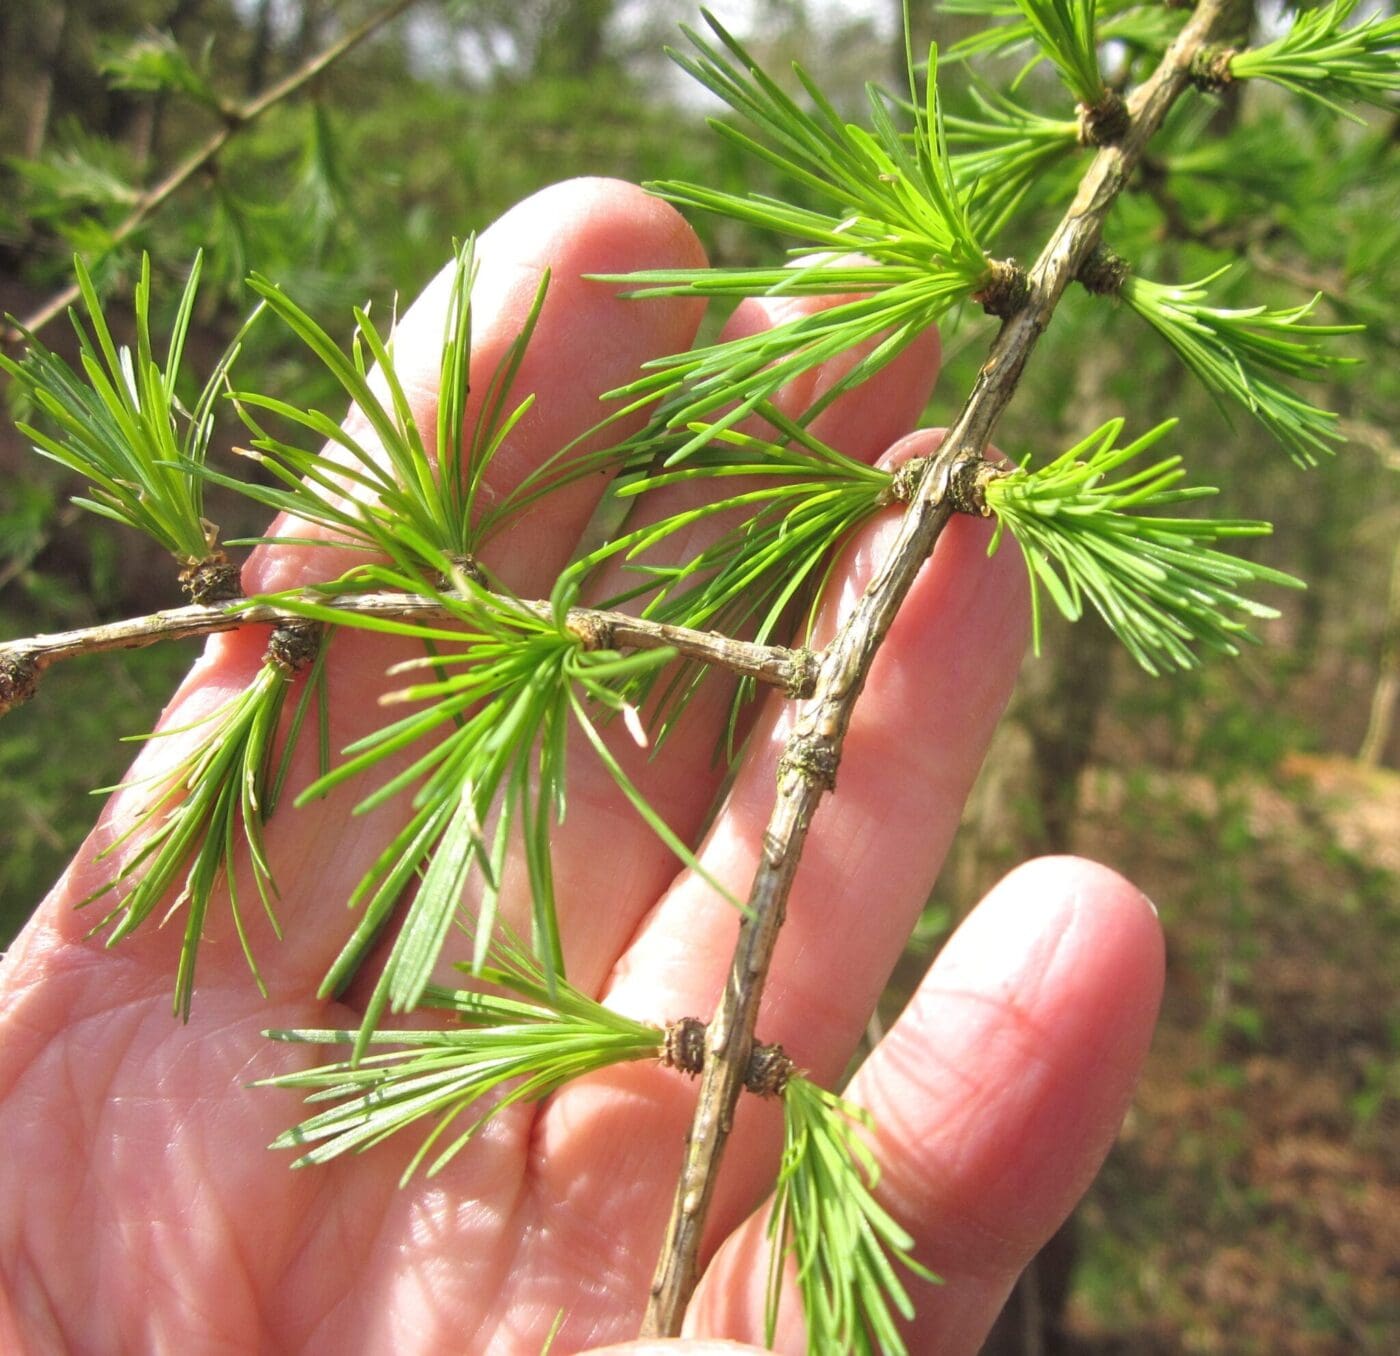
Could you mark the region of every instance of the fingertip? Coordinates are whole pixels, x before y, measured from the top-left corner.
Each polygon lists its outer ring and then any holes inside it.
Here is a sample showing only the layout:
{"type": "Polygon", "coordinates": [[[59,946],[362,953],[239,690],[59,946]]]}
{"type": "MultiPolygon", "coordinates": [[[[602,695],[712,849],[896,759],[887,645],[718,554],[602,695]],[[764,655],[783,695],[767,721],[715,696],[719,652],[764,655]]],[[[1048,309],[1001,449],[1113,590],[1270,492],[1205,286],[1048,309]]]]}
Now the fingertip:
{"type": "MultiPolygon", "coordinates": [[[[602,177],[578,177],[546,186],[513,206],[482,234],[483,247],[518,262],[549,266],[562,273],[611,274],[650,268],[703,268],[707,263],[703,246],[685,218],[673,206],[630,182],[602,177]]],[[[687,302],[690,309],[704,303],[687,302]]]]}
{"type": "Polygon", "coordinates": [[[1012,870],[992,890],[958,930],[930,975],[930,991],[957,989],[967,982],[1026,1011],[1041,1005],[1054,1009],[1059,1044],[1068,1047],[1067,1025],[1079,1029],[1082,1040],[1101,1046],[1107,1056],[1115,1043],[1121,1044],[1120,1062],[1136,1067],[1156,1018],[1164,982],[1166,948],[1156,909],[1141,891],[1111,868],[1084,858],[1064,855],[1036,858],[1012,870]]]}
{"type": "Polygon", "coordinates": [[[888,1167],[887,1184],[911,1217],[934,1221],[935,1251],[957,1256],[957,1267],[1016,1270],[1057,1227],[1099,1168],[1121,1125],[1147,1053],[1161,1000],[1164,971],[1163,935],[1154,909],[1142,893],[1111,869],[1076,857],[1046,857],[1023,865],[1005,877],[959,927],[891,1033],[858,1077],[854,1093],[875,1115],[888,1167]],[[976,1240],[998,1242],[979,1259],[976,1240]]]}
{"type": "Polygon", "coordinates": [[[688,348],[705,306],[702,298],[664,298],[639,301],[629,298],[624,284],[603,281],[608,276],[646,270],[702,268],[707,261],[699,238],[676,209],[631,182],[587,176],[549,185],[512,207],[482,234],[479,252],[480,269],[473,295],[473,310],[513,334],[525,314],[546,268],[551,274],[542,334],[532,346],[556,349],[556,383],[559,357],[566,360],[565,380],[594,391],[634,376],[643,360],[688,348]]]}

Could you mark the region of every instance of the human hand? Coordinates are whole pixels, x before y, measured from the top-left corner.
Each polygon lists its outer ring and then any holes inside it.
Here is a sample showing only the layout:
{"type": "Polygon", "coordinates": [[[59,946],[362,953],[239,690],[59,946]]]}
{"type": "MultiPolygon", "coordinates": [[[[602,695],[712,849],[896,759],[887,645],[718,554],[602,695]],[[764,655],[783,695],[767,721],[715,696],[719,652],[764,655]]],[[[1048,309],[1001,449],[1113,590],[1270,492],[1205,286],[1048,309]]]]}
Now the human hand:
{"type": "MultiPolygon", "coordinates": [[[[695,1089],[678,1074],[642,1065],[613,1068],[497,1118],[437,1177],[397,1184],[415,1145],[398,1142],[296,1173],[263,1146],[303,1114],[296,1094],[243,1085],[307,1062],[307,1051],[266,1042],[264,1027],[356,1026],[368,991],[363,977],[336,1003],[310,997],[349,929],[344,900],[403,817],[396,801],[351,819],[366,786],[351,784],[267,826],[287,940],[253,936],[269,995],[256,994],[226,908],[211,907],[191,1021],[169,1016],[178,928],[149,926],[108,951],[73,906],[113,872],[96,854],[119,837],[140,802],[140,787],[123,792],[0,967],[0,1351],[537,1352],[560,1311],[558,1354],[626,1340],[636,1330],[670,1203],[695,1089]]],[[[874,1112],[882,1198],[945,1284],[916,1287],[915,1352],[973,1353],[1019,1270],[1085,1189],[1117,1130],[1148,1043],[1161,988],[1161,935],[1144,898],[1108,870],[1065,858],[1021,867],[968,918],[848,1093],[874,1112]]],[[[1026,627],[1023,568],[1009,553],[988,561],[980,523],[952,523],[890,632],[847,738],[838,788],[818,813],[792,898],[759,1029],[827,1087],[839,1078],[927,894],[1019,662],[1026,627]]],[[[517,385],[540,395],[492,472],[497,493],[597,419],[597,394],[630,378],[643,360],[687,347],[699,318],[688,301],[629,302],[581,275],[702,264],[695,238],[669,208],[621,184],[582,180],[545,191],[509,213],[480,242],[472,365],[488,372],[517,329],[545,264],[555,279],[517,385]]],[[[581,747],[570,759],[570,813],[552,841],[570,980],[628,1014],[655,1022],[712,1011],[738,925],[734,910],[669,855],[581,747]]],[[[693,1335],[761,1342],[766,1245],[762,1207],[781,1133],[776,1108],[749,1098],[741,1105],[710,1222],[711,1260],[687,1321],[693,1335]]],[[[660,758],[614,744],[630,775],[682,837],[698,837],[722,776],[709,757],[726,707],[718,682],[703,691],[660,758]]],[[[705,868],[742,896],[761,846],[787,714],[781,699],[763,701],[745,762],[703,841],[705,868]]],[[[878,457],[914,425],[938,367],[932,336],[820,417],[817,432],[853,456],[878,457]]],[[[603,486],[593,476],[547,498],[493,542],[486,563],[522,596],[543,596],[570,555],[603,486]]],[[[328,658],[336,749],[378,725],[388,666],[409,652],[393,638],[338,632],[328,658]]],[[[162,725],[177,731],[239,690],[260,663],[264,638],[250,629],[215,638],[166,711],[162,725]]],[[[402,322],[395,361],[424,421],[431,421],[444,290],[441,278],[402,322]]],[[[244,576],[250,592],[324,579],[329,546],[260,549],[244,576]]],[[[868,529],[840,564],[816,640],[827,639],[877,561],[891,521],[868,529]]],[[[142,754],[138,775],[178,755],[176,733],[142,754]]],[[[782,303],[746,303],[734,324],[769,324],[782,303]]],[[[780,1346],[802,1349],[797,1302],[787,1301],[780,1346]]],[[[529,916],[521,881],[502,908],[513,924],[529,916]]],[[[311,780],[313,751],[300,750],[292,785],[311,780]]],[[[783,397],[800,410],[820,372],[783,397]]],[[[733,1350],[702,1342],[624,1350],[733,1350]]]]}

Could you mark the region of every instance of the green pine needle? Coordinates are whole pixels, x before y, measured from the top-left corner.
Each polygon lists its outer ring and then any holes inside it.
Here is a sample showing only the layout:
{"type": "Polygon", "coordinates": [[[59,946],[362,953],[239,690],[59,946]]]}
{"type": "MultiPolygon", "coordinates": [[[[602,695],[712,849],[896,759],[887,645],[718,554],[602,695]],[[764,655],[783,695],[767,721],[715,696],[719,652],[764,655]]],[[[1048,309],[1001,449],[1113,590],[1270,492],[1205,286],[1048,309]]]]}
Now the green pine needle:
{"type": "Polygon", "coordinates": [[[1260,306],[1232,310],[1206,305],[1209,285],[1229,270],[1222,269],[1192,284],[1165,285],[1132,275],[1124,281],[1119,293],[1125,303],[1167,340],[1188,367],[1217,399],[1227,397],[1244,405],[1286,447],[1299,465],[1314,466],[1320,453],[1332,453],[1331,443],[1342,439],[1335,414],[1316,407],[1272,379],[1272,375],[1321,379],[1356,360],[1324,352],[1316,340],[1360,331],[1360,325],[1303,325],[1320,299],[1320,294],[1302,306],[1273,310],[1260,306]]]}
{"type": "Polygon", "coordinates": [[[21,327],[29,349],[21,363],[0,354],[0,368],[14,377],[58,428],[53,435],[25,423],[18,426],[40,454],[67,467],[88,482],[88,496],[72,501],[87,510],[145,533],[188,568],[216,555],[216,528],[203,517],[202,479],[188,474],[185,466],[203,466],[214,427],[214,405],[256,311],[214,366],[191,410],[182,405],[178,392],[183,354],[197,295],[203,257],[197,255],[184,288],[163,360],[156,357],[150,327],[151,270],[149,257],[143,254],[140,279],[135,294],[136,351],[116,345],[91,278],[80,257],[75,259],[77,281],[88,324],[74,310],[69,314],[80,345],[80,373],[21,327]]]}
{"type": "MultiPolygon", "coordinates": [[[[947,15],[998,19],[1005,22],[979,29],[950,47],[944,56],[947,61],[964,62],[974,57],[1033,49],[1033,55],[1016,82],[1041,61],[1051,57],[1037,41],[1035,27],[1025,15],[1025,8],[1019,0],[941,0],[940,11],[947,15]]],[[[1101,0],[1096,9],[1095,37],[1098,43],[1113,41],[1155,58],[1165,51],[1183,26],[1188,9],[1141,5],[1138,0],[1101,0]]]]}
{"type": "MultiPolygon", "coordinates": [[[[463,893],[474,868],[486,884],[476,929],[479,964],[492,937],[506,852],[513,832],[522,837],[534,909],[533,945],[551,977],[563,975],[549,847],[551,816],[563,817],[569,686],[598,659],[581,651],[579,638],[552,619],[543,619],[459,575],[460,601],[436,592],[460,628],[366,619],[370,628],[414,638],[442,649],[420,662],[434,671],[434,681],[410,685],[389,700],[426,704],[347,747],[347,760],[303,793],[303,802],[380,763],[383,759],[432,737],[425,752],[360,803],[356,812],[365,812],[417,783],[410,817],[351,895],[350,904],[366,903],[358,925],[323,983],[322,995],[342,990],[377,940],[405,888],[418,878],[418,886],[367,1010],[362,1039],[367,1041],[386,1005],[403,1012],[418,1005],[460,906],[463,893]],[[485,829],[494,808],[499,816],[489,841],[485,829]]],[[[433,590],[425,583],[373,570],[364,573],[376,582],[433,590]]],[[[313,603],[292,604],[307,615],[324,619],[340,615],[313,603]]]]}
{"type": "Polygon", "coordinates": [[[313,698],[317,702],[323,730],[326,708],[323,641],[278,751],[277,736],[290,683],[281,668],[267,660],[244,690],[195,725],[144,737],[161,738],[200,727],[204,738],[174,770],[151,779],[148,801],[122,836],[104,849],[99,861],[139,835],[140,846],[111,880],[81,902],[80,908],[114,891],[122,891],[119,901],[92,930],[110,928],[106,944],[114,945],[132,933],[160,906],[183,872],[183,883],[161,919],[162,923],[184,909],[185,928],[175,985],[174,1008],[185,1021],[191,1010],[197,955],[207,911],[216,885],[226,884],[233,920],[249,967],[261,991],[263,986],[241,911],[234,868],[239,844],[247,844],[253,880],[261,903],[276,936],[282,935],[273,904],[278,892],[264,847],[263,827],[275,809],[289,761],[313,698]]]}
{"type": "MultiPolygon", "coordinates": [[[[302,1149],[293,1167],[326,1162],[348,1151],[362,1152],[426,1118],[435,1121],[402,1174],[403,1185],[426,1163],[428,1177],[442,1170],[479,1130],[511,1105],[541,1099],[573,1079],[619,1063],[660,1057],[664,1032],[614,1013],[556,976],[552,983],[518,946],[498,939],[478,976],[514,997],[431,987],[425,993],[429,1006],[454,1014],[462,1026],[427,1030],[385,1030],[369,1038],[377,1053],[262,1081],[259,1086],[309,1089],[308,1103],[334,1103],[278,1137],[269,1147],[302,1149]],[[380,1046],[402,1047],[378,1053],[380,1046]]],[[[362,1047],[362,1033],[350,1030],[283,1030],[264,1033],[280,1041],[362,1047]]]]}
{"type": "MultiPolygon", "coordinates": [[[[1052,119],[1030,112],[999,93],[974,85],[970,91],[980,117],[947,117],[948,143],[969,148],[951,157],[957,181],[967,186],[978,231],[983,238],[992,239],[1014,214],[1028,192],[1052,179],[1052,172],[1078,149],[1078,122],[1052,119]]],[[[1073,183],[1066,178],[1066,190],[1073,183]]]]}
{"type": "Polygon", "coordinates": [[[685,29],[697,55],[671,53],[675,62],[752,124],[754,135],[718,121],[711,123],[723,138],[802,185],[826,210],[795,206],[766,196],[674,181],[650,184],[649,189],[679,205],[728,217],[793,239],[796,267],[658,271],[609,280],[633,284],[636,295],[758,296],[868,294],[758,335],[655,361],[648,376],[609,395],[636,404],[665,400],[660,422],[674,430],[731,406],[719,426],[733,425],[793,376],[851,348],[884,338],[806,417],[883,366],[952,306],[974,293],[987,277],[988,264],[948,155],[936,82],[936,52],[931,58],[926,100],[913,99],[913,136],[896,130],[890,97],[871,85],[868,91],[871,130],[846,122],[802,68],[793,68],[813,107],[810,112],[789,96],[712,16],[705,16],[721,46],[685,29]]]}
{"type": "Polygon", "coordinates": [[[466,413],[471,345],[471,291],[476,272],[475,241],[469,238],[456,252],[440,367],[435,440],[430,454],[393,364],[393,343],[382,336],[365,310],[355,309],[356,333],[348,356],[302,307],[265,279],[255,276],[249,284],[325,366],[365,419],[378,445],[369,446],[320,410],[302,409],[257,393],[241,392],[235,397],[245,421],[255,434],[251,456],[277,480],[274,486],[251,484],[212,472],[209,477],[283,513],[333,529],[341,543],[381,555],[388,540],[452,560],[469,560],[518,508],[513,499],[497,503],[481,494],[486,472],[503,443],[534,402],[532,395],[513,403],[511,390],[542,309],[550,279],[545,273],[524,324],[485,383],[477,412],[468,431],[466,413]],[[350,455],[337,460],[320,451],[305,451],[266,433],[250,412],[256,408],[292,423],[350,455]],[[370,381],[369,364],[376,363],[388,398],[383,400],[370,381]]]}
{"type": "MultiPolygon", "coordinates": [[[[892,475],[839,453],[766,403],[758,410],[784,441],[780,442],[696,424],[689,430],[708,444],[678,467],[651,468],[619,483],[622,498],[641,497],[671,485],[702,480],[716,486],[716,497],[620,536],[580,565],[584,571],[603,558],[619,556],[644,579],[644,585],[608,602],[608,607],[645,593],[644,618],[699,630],[743,631],[760,643],[782,643],[795,601],[806,599],[808,629],[821,598],[821,586],[838,550],[855,529],[883,506],[892,475]],[[727,524],[720,538],[680,565],[648,565],[646,554],[678,534],[683,539],[708,520],[727,524]],[[726,494],[718,488],[724,481],[740,481],[739,492],[726,494]]],[[[658,746],[663,744],[708,671],[704,665],[688,662],[677,665],[660,697],[651,707],[651,727],[658,746]]],[[[735,753],[739,713],[757,690],[752,679],[738,682],[727,722],[725,748],[729,758],[735,753]]],[[[659,675],[652,669],[636,677],[627,697],[640,706],[659,675]]]]}
{"type": "Polygon", "coordinates": [[[98,67],[114,89],[156,94],[176,93],[218,115],[226,111],[222,101],[203,72],[195,68],[187,53],[170,34],[149,29],[121,47],[113,47],[100,56],[98,67]]]}
{"type": "Polygon", "coordinates": [[[1270,81],[1358,122],[1363,121],[1345,105],[1352,102],[1392,108],[1393,97],[1400,89],[1400,16],[1374,11],[1349,29],[1343,27],[1358,6],[1359,0],[1334,0],[1330,4],[1298,12],[1288,32],[1271,43],[1234,54],[1228,65],[1234,79],[1260,79],[1270,81]]]}
{"type": "Polygon", "coordinates": [[[1109,481],[1109,477],[1154,445],[1176,422],[1168,420],[1124,448],[1115,446],[1124,422],[1115,418],[1045,467],[1021,469],[988,482],[986,506],[998,525],[988,553],[997,551],[1004,531],[1010,530],[1022,552],[1031,584],[1036,649],[1039,653],[1044,592],[1071,622],[1082,616],[1085,600],[1095,608],[1140,665],[1150,673],[1195,666],[1194,644],[1232,655],[1252,635],[1236,614],[1255,619],[1274,618],[1278,613],[1245,597],[1239,590],[1260,583],[1301,588],[1290,575],[1214,550],[1211,542],[1266,535],[1272,530],[1265,522],[1156,516],[1158,510],[1217,493],[1212,487],[1176,488],[1185,473],[1175,456],[1109,481]]]}
{"type": "Polygon", "coordinates": [[[897,1327],[897,1316],[911,1320],[915,1309],[895,1266],[932,1283],[939,1279],[912,1257],[913,1239],[873,1197],[880,1173],[874,1156],[858,1134],[873,1125],[866,1111],[800,1077],[793,1077],[784,1090],[785,1144],[767,1230],[773,1242],[769,1272],[765,1338],[771,1346],[776,1332],[785,1256],[796,1255],[798,1288],[803,1302],[810,1356],[839,1352],[854,1356],[877,1352],[890,1356],[905,1356],[907,1349],[897,1327]]]}
{"type": "Polygon", "coordinates": [[[1053,63],[1066,86],[1081,104],[1091,108],[1098,105],[1106,91],[1099,67],[1096,48],[1096,0],[1015,0],[1029,27],[1032,39],[1043,55],[1053,63]]]}
{"type": "Polygon", "coordinates": [[[324,588],[343,592],[347,585],[408,591],[432,597],[450,613],[451,621],[438,626],[341,612],[302,593],[269,599],[311,619],[413,638],[433,648],[429,656],[397,666],[396,673],[428,668],[435,676],[383,699],[390,703],[411,702],[417,709],[348,746],[344,762],[301,793],[300,804],[426,740],[429,747],[356,806],[360,814],[413,787],[410,816],[356,888],[348,903],[365,905],[358,924],[321,985],[322,997],[341,991],[373,948],[406,888],[418,884],[367,1009],[357,1054],[364,1051],[384,1010],[407,1011],[420,1003],[449,932],[459,925],[462,897],[473,871],[484,881],[483,896],[474,925],[477,967],[483,965],[494,934],[507,853],[517,837],[523,847],[533,909],[532,946],[551,984],[564,976],[550,844],[553,825],[563,820],[566,807],[566,745],[570,723],[577,724],[631,804],[679,857],[733,902],[645,800],[608,751],[587,713],[589,705],[609,712],[628,709],[624,691],[634,678],[674,657],[665,649],[627,655],[589,648],[567,623],[579,573],[567,572],[556,587],[549,617],[540,617],[506,593],[492,593],[439,558],[436,565],[457,591],[449,593],[410,566],[367,566],[324,588]]]}

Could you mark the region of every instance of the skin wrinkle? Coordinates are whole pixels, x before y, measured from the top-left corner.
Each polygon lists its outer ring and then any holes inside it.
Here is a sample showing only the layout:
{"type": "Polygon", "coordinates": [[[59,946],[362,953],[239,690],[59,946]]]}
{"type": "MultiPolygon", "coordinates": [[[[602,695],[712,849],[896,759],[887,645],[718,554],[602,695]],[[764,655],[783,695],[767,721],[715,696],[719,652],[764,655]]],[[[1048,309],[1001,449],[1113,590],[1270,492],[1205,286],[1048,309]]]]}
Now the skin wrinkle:
{"type": "MultiPolygon", "coordinates": [[[[310,1251],[312,1245],[330,1242],[335,1257],[352,1257],[365,1249],[364,1221],[353,1212],[347,1197],[333,1189],[331,1175],[325,1174],[318,1178],[331,1215],[318,1230],[307,1217],[308,1235],[295,1252],[292,1261],[298,1265],[288,1267],[287,1276],[293,1280],[298,1270],[310,1270],[323,1285],[327,1268],[310,1251]],[[316,1236],[318,1232],[326,1234],[325,1240],[316,1236]]],[[[335,1350],[343,1345],[334,1336],[333,1324],[353,1325],[353,1309],[360,1297],[356,1291],[343,1289],[328,1295],[322,1312],[293,1346],[296,1351],[335,1350]]],[[[282,1313],[284,1291],[279,1287],[274,1296],[281,1325],[298,1316],[294,1313],[282,1313]]],[[[387,1209],[376,1213],[386,1215],[387,1209]]]]}
{"type": "MultiPolygon", "coordinates": [[[[555,1310],[576,1304],[575,1295],[591,1293],[600,1296],[630,1292],[650,1266],[651,1258],[635,1250],[620,1248],[601,1255],[594,1246],[596,1236],[594,1222],[586,1213],[573,1211],[564,1202],[542,1199],[537,1178],[531,1200],[536,1207],[535,1225],[521,1233],[521,1245],[516,1254],[516,1266],[525,1265],[524,1276],[536,1278],[533,1285],[526,1283],[527,1303],[532,1291],[541,1291],[540,1308],[552,1317],[555,1310]]],[[[617,1325],[605,1306],[599,1305],[586,1333],[575,1332],[573,1341],[589,1344],[612,1337],[617,1325]]]]}
{"type": "MultiPolygon", "coordinates": [[[[977,1171],[985,1155],[971,1130],[980,1122],[1012,1105],[1025,1118],[1038,1086],[1043,1085],[1055,1068],[1031,1042],[1018,1043],[1016,1072],[1020,1085],[1017,1098],[1009,1098],[1002,1079],[966,1075],[956,1078],[962,1091],[957,1102],[957,1126],[935,1134],[946,1179],[976,1176],[980,1182],[985,1175],[977,1171]],[[1032,1072],[1038,1068],[1042,1077],[1032,1087],[1032,1072]]],[[[925,1134],[913,1109],[906,1113],[898,1103],[892,1104],[875,1096],[867,1099],[883,1133],[892,1143],[915,1131],[925,1134]]],[[[921,1059],[908,1058],[895,1065],[903,1071],[906,1082],[920,1081],[927,1087],[929,1071],[957,1069],[953,1062],[940,1060],[934,1052],[920,1050],[921,1059]]],[[[928,1183],[923,1205],[943,1219],[946,1204],[935,1183],[928,1183]]],[[[891,1064],[900,1058],[897,1052],[891,1052],[891,1064]]],[[[999,1013],[1006,1013],[1003,1005],[995,1004],[999,1013]]],[[[998,1059],[1007,1053],[998,1046],[998,1059]]],[[[951,1099],[944,1093],[938,1099],[945,1102],[951,1099]]],[[[983,1000],[986,1007],[995,1006],[991,1000],[983,1000]]]]}
{"type": "MultiPolygon", "coordinates": [[[[921,1029],[939,1029],[930,1025],[936,1019],[940,1025],[958,1027],[946,1010],[949,1001],[965,1007],[968,1000],[943,988],[947,981],[936,971],[911,1008],[908,1023],[896,1027],[881,1052],[880,1073],[859,1080],[857,1089],[876,1114],[882,1138],[892,1145],[900,1140],[900,1127],[907,1135],[917,1122],[918,1108],[924,1102],[949,1100],[938,1088],[950,1061],[955,1066],[971,1034],[963,1036],[958,1049],[945,1062],[936,1048],[930,1051],[915,1035],[921,1029]],[[908,1045],[903,1078],[884,1059],[898,1057],[908,1045]],[[910,1095],[913,1085],[921,1089],[919,1097],[910,1095]],[[886,1084],[894,1091],[886,1095],[886,1084]]],[[[1038,1044],[1023,1049],[1019,1040],[1014,1058],[1023,1069],[1026,1057],[1041,1068],[1041,1076],[1030,1084],[1021,1076],[1013,1088],[1000,1092],[1003,1100],[1014,1090],[1020,1103],[1047,1104],[1061,1111],[1064,1098],[1055,1099],[1054,1092],[1072,1080],[1082,1080],[1102,1065],[1097,1050],[1086,1062],[1080,1029],[1084,1021],[1075,1021],[1072,1034],[1050,1023],[1048,1017],[1039,1023],[1042,1033],[1038,1044]]],[[[1057,930],[1057,939],[1039,973],[1039,982],[1019,1002],[1084,1014],[1090,1010],[1087,999],[1074,1009],[1068,1000],[1084,967],[1071,933],[1085,931],[1104,949],[1104,923],[1089,928],[1082,915],[1082,905],[1077,894],[1067,905],[1074,916],[1072,924],[1057,930]]],[[[925,1207],[948,1208],[947,1200],[938,1200],[938,1179],[957,1177],[957,1163],[946,1173],[929,1174],[927,1164],[920,1165],[897,1156],[887,1167],[887,1183],[907,1201],[921,1200],[925,1207]],[[933,1198],[918,1195],[921,1188],[935,1193],[933,1198]]],[[[943,1164],[948,1153],[975,1147],[976,1137],[958,1134],[956,1125],[945,1125],[939,1136],[934,1156],[943,1164]]],[[[1142,993],[1130,995],[1149,1016],[1155,1014],[1155,991],[1160,989],[1160,973],[1158,969],[1156,986],[1145,982],[1142,993]]],[[[1141,1053],[1151,1024],[1140,1017],[1129,1025],[1137,1030],[1128,1039],[1135,1039],[1141,1053]]],[[[1097,1138],[1106,1143],[1109,1116],[1106,1109],[1096,1117],[1097,1138]]],[[[1116,1128],[1127,1092],[1114,1099],[1112,1123],[1116,1128]]],[[[1014,1035],[1015,1028],[995,1025],[998,1043],[1014,1035]]],[[[968,1030],[981,1031],[990,1024],[980,1016],[968,1030]]],[[[1116,1074],[1108,1086],[1128,1084],[1129,1092],[1132,1082],[1116,1074]]],[[[968,984],[977,985],[977,967],[969,957],[972,970],[968,984]]],[[[988,916],[983,928],[990,930],[995,913],[988,916]]],[[[1018,972],[1018,988],[1026,970],[1023,966],[1018,972]]],[[[965,1097],[956,1099],[960,1109],[966,1105],[965,1097]]],[[[978,1117],[970,1110],[967,1118],[975,1123],[978,1117]]],[[[1009,985],[1009,976],[1003,980],[1003,990],[1009,985]]],[[[1040,944],[1042,949],[1049,945],[1048,938],[1040,944]]],[[[927,1142],[921,1138],[907,1143],[927,1142]]],[[[1109,875],[1100,868],[1097,875],[1109,875]]]]}

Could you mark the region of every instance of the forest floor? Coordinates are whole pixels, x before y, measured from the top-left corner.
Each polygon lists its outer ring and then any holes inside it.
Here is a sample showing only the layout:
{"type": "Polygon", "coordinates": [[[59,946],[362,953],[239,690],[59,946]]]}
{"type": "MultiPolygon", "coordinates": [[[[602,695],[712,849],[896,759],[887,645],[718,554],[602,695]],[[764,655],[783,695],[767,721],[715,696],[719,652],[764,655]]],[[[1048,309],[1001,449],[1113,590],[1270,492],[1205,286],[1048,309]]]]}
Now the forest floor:
{"type": "Polygon", "coordinates": [[[1121,1141],[1078,1216],[1078,1257],[1061,1331],[1046,1351],[1144,1356],[1185,1352],[1203,1356],[1387,1356],[1400,1350],[1400,835],[1400,773],[1367,770],[1345,759],[1292,756],[1269,778],[1232,779],[1227,787],[1184,774],[1087,774],[1076,850],[1111,863],[1140,883],[1161,907],[1169,946],[1167,997],[1154,1052],[1121,1141]]]}

